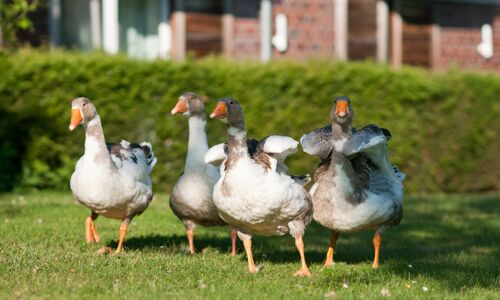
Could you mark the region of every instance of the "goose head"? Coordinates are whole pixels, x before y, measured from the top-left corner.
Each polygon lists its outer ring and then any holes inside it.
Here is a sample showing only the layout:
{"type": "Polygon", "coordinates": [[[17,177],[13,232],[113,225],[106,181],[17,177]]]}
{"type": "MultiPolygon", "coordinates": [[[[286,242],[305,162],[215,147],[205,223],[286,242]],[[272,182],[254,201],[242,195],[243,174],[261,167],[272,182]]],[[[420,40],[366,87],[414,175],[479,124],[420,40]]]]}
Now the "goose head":
{"type": "Polygon", "coordinates": [[[72,110],[71,119],[69,127],[69,130],[73,131],[79,124],[84,124],[89,122],[97,116],[97,112],[95,107],[93,103],[87,98],[83,97],[79,97],[72,100],[72,110]]]}
{"type": "Polygon", "coordinates": [[[218,100],[218,102],[215,108],[211,114],[210,113],[210,118],[214,119],[218,119],[225,123],[227,123],[230,128],[245,129],[245,122],[243,109],[237,100],[233,98],[223,98],[218,100]]]}
{"type": "Polygon", "coordinates": [[[336,123],[340,125],[350,124],[352,122],[354,115],[352,108],[350,104],[350,100],[348,97],[344,96],[339,96],[341,97],[336,97],[334,103],[330,116],[333,123],[336,123]]]}
{"type": "Polygon", "coordinates": [[[171,114],[174,115],[180,113],[188,117],[193,116],[204,116],[205,112],[205,107],[203,101],[200,96],[192,92],[188,92],[183,94],[179,97],[178,101],[174,108],[171,110],[171,114]]]}

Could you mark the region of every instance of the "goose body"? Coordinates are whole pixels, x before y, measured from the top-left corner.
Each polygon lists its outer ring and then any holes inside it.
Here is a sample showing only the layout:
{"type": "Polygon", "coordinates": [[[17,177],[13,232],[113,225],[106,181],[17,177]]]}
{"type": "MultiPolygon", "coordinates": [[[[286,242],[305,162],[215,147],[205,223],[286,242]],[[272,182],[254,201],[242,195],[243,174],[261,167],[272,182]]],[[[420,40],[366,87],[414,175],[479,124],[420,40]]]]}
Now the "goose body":
{"type": "Polygon", "coordinates": [[[398,225],[402,219],[403,201],[403,180],[405,175],[396,168],[390,165],[387,147],[387,143],[391,136],[389,130],[373,125],[369,125],[357,131],[351,127],[353,114],[349,99],[345,97],[339,97],[331,113],[332,125],[317,129],[301,137],[301,144],[306,153],[320,157],[321,162],[315,176],[315,183],[310,191],[314,207],[314,220],[333,231],[325,265],[333,264],[333,249],[339,233],[351,233],[367,230],[375,230],[374,244],[376,252],[373,267],[378,267],[379,262],[378,253],[381,241],[381,233],[384,228],[398,225]]]}
{"type": "Polygon", "coordinates": [[[188,152],[184,171],[174,186],[171,196],[169,204],[175,215],[185,222],[192,222],[199,225],[205,226],[226,225],[219,215],[212,198],[214,185],[220,177],[218,168],[204,162],[204,156],[208,149],[208,145],[205,130],[206,121],[202,117],[191,116],[189,120],[189,141],[188,152]]]}
{"type": "MultiPolygon", "coordinates": [[[[182,113],[188,117],[189,129],[188,148],[184,171],[179,178],[172,190],[169,202],[170,207],[174,213],[183,223],[186,229],[189,245],[190,254],[195,254],[194,239],[194,230],[197,225],[206,226],[217,226],[226,225],[226,223],[220,216],[216,206],[213,200],[213,193],[214,187],[220,176],[219,168],[204,161],[205,154],[208,150],[208,146],[207,137],[205,129],[206,125],[205,110],[204,105],[200,97],[194,93],[184,93],[179,99],[176,105],[171,112],[173,114],[182,113]]],[[[232,255],[236,255],[236,230],[231,231],[232,247],[232,255]]]]}
{"type": "MultiPolygon", "coordinates": [[[[106,217],[120,220],[140,214],[148,207],[153,195],[152,185],[149,176],[150,169],[155,162],[147,159],[144,150],[151,149],[150,144],[144,143],[142,145],[132,144],[126,141],[108,147],[105,151],[98,151],[98,142],[92,141],[86,144],[86,152],[78,161],[70,182],[71,189],[77,201],[91,209],[95,213],[106,217]]],[[[93,140],[94,136],[87,136],[86,140],[93,140]]]]}
{"type": "Polygon", "coordinates": [[[295,275],[310,275],[305,259],[302,237],[305,229],[312,219],[312,204],[309,194],[298,181],[287,174],[284,161],[287,156],[296,152],[298,143],[291,138],[282,136],[270,136],[259,142],[252,140],[247,141],[244,117],[242,108],[236,100],[231,98],[226,98],[219,101],[211,117],[225,120],[228,124],[228,140],[227,145],[217,145],[208,151],[205,157],[206,162],[221,163],[221,177],[215,186],[213,196],[220,215],[226,222],[238,230],[238,235],[244,244],[250,272],[258,272],[253,260],[251,245],[251,235],[275,236],[290,233],[294,238],[301,257],[301,269],[295,275]]]}
{"type": "Polygon", "coordinates": [[[223,219],[236,228],[245,233],[269,236],[296,233],[293,229],[303,232],[303,227],[308,225],[311,219],[311,202],[308,194],[302,186],[298,184],[287,174],[280,174],[275,171],[267,169],[250,157],[241,157],[226,172],[216,185],[214,189],[214,201],[223,219]],[[301,228],[293,228],[294,221],[299,219],[305,221],[301,228]]]}
{"type": "MultiPolygon", "coordinates": [[[[401,185],[393,185],[387,186],[387,190],[379,191],[373,191],[369,188],[361,191],[356,191],[351,181],[354,171],[350,167],[350,163],[346,161],[342,162],[345,158],[338,158],[338,163],[334,163],[330,164],[326,172],[313,186],[310,191],[315,207],[314,219],[319,223],[328,228],[343,233],[352,233],[365,230],[376,229],[382,225],[397,225],[401,219],[402,213],[402,206],[403,190],[401,185]],[[355,193],[362,193],[362,199],[356,199],[355,193]]],[[[373,174],[383,181],[382,174],[373,174]]]]}
{"type": "Polygon", "coordinates": [[[95,229],[94,221],[100,215],[110,218],[123,220],[120,230],[120,238],[116,254],[121,252],[128,225],[133,218],[145,211],[152,199],[153,193],[151,181],[149,176],[157,160],[149,143],[133,144],[123,140],[117,144],[106,144],[100,118],[93,104],[86,98],[75,98],[72,103],[72,118],[69,130],[74,130],[79,124],[83,124],[85,131],[85,153],[78,161],[70,181],[71,190],[76,200],[91,210],[91,216],[86,219],[86,239],[87,243],[99,241],[99,237],[95,229]]]}
{"type": "Polygon", "coordinates": [[[212,195],[214,186],[219,177],[219,172],[217,169],[213,170],[199,170],[183,173],[173,188],[169,204],[175,215],[185,223],[193,222],[195,224],[203,226],[217,226],[226,224],[219,215],[216,207],[213,202],[212,195]]]}

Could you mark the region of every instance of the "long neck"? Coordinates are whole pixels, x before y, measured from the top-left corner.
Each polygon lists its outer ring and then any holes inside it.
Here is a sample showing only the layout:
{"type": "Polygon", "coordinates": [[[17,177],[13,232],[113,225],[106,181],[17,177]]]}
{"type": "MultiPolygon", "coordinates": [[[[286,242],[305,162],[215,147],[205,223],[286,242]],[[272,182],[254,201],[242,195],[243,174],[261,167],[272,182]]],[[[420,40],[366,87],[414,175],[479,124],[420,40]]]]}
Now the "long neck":
{"type": "Polygon", "coordinates": [[[206,121],[203,117],[197,116],[191,116],[189,119],[189,132],[188,149],[185,167],[186,170],[192,169],[204,164],[204,154],[208,151],[208,147],[207,136],[205,130],[206,125],[206,121]]]}
{"type": "Polygon", "coordinates": [[[86,136],[85,141],[85,156],[89,157],[95,161],[93,162],[104,163],[112,163],[110,155],[106,145],[105,139],[99,115],[96,115],[92,120],[85,125],[86,136]]]}
{"type": "Polygon", "coordinates": [[[343,124],[338,124],[337,122],[333,122],[332,125],[333,140],[339,140],[345,138],[349,138],[352,134],[352,129],[351,122],[346,122],[343,124]]]}
{"type": "Polygon", "coordinates": [[[245,124],[241,124],[237,126],[228,126],[228,147],[229,153],[228,158],[232,161],[236,160],[236,159],[248,156],[248,148],[246,140],[246,131],[245,124]]]}

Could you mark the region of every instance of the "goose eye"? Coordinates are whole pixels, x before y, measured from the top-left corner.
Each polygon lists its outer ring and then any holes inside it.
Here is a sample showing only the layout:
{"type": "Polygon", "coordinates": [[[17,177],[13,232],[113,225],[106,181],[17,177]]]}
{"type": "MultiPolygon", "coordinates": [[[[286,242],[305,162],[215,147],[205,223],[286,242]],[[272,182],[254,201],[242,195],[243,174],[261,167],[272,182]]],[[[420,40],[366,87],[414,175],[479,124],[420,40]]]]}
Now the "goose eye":
{"type": "Polygon", "coordinates": [[[88,103],[83,103],[84,108],[87,104],[88,103]]]}
{"type": "Polygon", "coordinates": [[[233,102],[232,100],[228,103],[232,105],[233,104],[235,103],[233,102]]]}

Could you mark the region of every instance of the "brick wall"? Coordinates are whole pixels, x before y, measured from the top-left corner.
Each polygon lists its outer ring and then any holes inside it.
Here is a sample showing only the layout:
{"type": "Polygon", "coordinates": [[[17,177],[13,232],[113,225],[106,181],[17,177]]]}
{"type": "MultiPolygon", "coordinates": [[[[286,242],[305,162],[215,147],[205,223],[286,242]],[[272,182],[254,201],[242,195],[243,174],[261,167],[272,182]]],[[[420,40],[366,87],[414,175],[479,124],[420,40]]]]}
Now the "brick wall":
{"type": "Polygon", "coordinates": [[[234,18],[232,33],[232,42],[231,40],[232,49],[228,56],[235,59],[248,59],[257,60],[260,56],[260,35],[259,31],[260,29],[258,15],[260,4],[259,0],[246,0],[244,1],[233,1],[231,12],[234,18]]]}
{"type": "Polygon", "coordinates": [[[234,21],[233,38],[233,48],[232,52],[230,56],[235,59],[259,59],[260,53],[259,27],[259,23],[258,19],[248,18],[235,17],[234,21]]]}
{"type": "Polygon", "coordinates": [[[440,27],[439,33],[440,37],[439,50],[439,55],[434,67],[440,69],[455,66],[462,68],[483,69],[500,71],[500,6],[482,5],[446,4],[440,4],[435,7],[436,18],[435,21],[440,27]],[[489,60],[484,59],[477,51],[477,46],[481,41],[481,36],[480,27],[487,22],[493,26],[494,43],[494,56],[489,60]]]}
{"type": "Polygon", "coordinates": [[[348,58],[352,60],[359,59],[374,58],[376,54],[376,0],[350,0],[348,4],[348,58]]]}
{"type": "Polygon", "coordinates": [[[283,54],[275,49],[273,51],[273,59],[285,58],[290,59],[306,59],[316,57],[334,57],[334,35],[333,12],[333,0],[310,0],[306,1],[296,0],[277,0],[273,2],[273,14],[274,18],[278,14],[283,13],[287,16],[288,22],[288,48],[283,54]]]}

